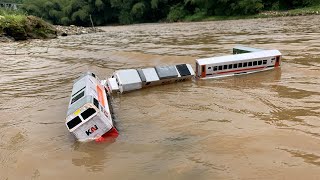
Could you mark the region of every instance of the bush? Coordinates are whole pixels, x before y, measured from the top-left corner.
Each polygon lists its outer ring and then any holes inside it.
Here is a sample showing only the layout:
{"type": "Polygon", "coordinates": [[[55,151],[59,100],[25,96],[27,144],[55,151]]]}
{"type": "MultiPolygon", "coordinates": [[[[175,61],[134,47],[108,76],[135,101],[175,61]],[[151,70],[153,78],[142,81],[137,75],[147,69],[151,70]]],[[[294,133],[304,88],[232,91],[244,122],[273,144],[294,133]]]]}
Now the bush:
{"type": "Polygon", "coordinates": [[[122,24],[130,24],[134,21],[133,20],[131,13],[127,11],[123,10],[120,12],[119,19],[119,23],[122,24]]]}
{"type": "Polygon", "coordinates": [[[0,34],[4,34],[13,38],[16,40],[25,40],[29,38],[55,38],[57,35],[56,29],[50,24],[46,22],[39,18],[32,16],[6,14],[6,16],[2,11],[3,17],[1,14],[0,23],[0,34]]]}
{"type": "Polygon", "coordinates": [[[198,11],[193,14],[185,17],[184,20],[189,21],[198,21],[204,19],[207,15],[207,13],[203,11],[198,11]]]}
{"type": "Polygon", "coordinates": [[[234,10],[239,12],[239,14],[244,15],[256,14],[262,10],[264,6],[261,0],[240,0],[234,9],[234,10]]]}
{"type": "Polygon", "coordinates": [[[146,7],[145,8],[145,4],[142,2],[138,2],[140,3],[136,3],[132,8],[131,13],[134,17],[138,19],[142,18],[146,7]]]}
{"type": "Polygon", "coordinates": [[[183,19],[187,14],[186,10],[184,10],[183,6],[179,4],[176,5],[170,8],[170,11],[168,15],[167,16],[167,20],[170,22],[176,22],[183,19]]]}

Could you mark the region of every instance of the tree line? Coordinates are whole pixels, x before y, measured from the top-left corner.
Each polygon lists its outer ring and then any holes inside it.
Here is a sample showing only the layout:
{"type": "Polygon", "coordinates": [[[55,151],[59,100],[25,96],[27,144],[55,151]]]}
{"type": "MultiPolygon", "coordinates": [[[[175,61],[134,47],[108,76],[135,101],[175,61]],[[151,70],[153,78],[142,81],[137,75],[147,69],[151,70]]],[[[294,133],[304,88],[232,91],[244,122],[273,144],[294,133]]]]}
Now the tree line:
{"type": "Polygon", "coordinates": [[[234,16],[255,14],[265,10],[286,10],[320,4],[320,0],[15,0],[23,3],[22,10],[28,14],[37,16],[47,20],[54,24],[68,25],[72,24],[76,25],[87,26],[91,26],[91,18],[95,25],[118,24],[126,24],[150,22],[168,21],[170,22],[179,21],[189,16],[200,16],[204,17],[211,16],[234,16]]]}

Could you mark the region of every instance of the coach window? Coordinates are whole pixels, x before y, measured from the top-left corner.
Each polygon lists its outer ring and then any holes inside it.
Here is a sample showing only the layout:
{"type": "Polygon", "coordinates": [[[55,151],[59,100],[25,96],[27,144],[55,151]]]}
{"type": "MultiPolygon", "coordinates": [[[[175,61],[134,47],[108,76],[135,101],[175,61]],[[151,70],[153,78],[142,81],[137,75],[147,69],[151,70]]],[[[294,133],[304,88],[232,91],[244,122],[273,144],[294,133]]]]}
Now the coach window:
{"type": "Polygon", "coordinates": [[[257,61],[253,61],[253,66],[256,66],[257,65],[257,61]]]}
{"type": "Polygon", "coordinates": [[[228,65],[224,65],[223,68],[224,69],[228,69],[228,65]]]}
{"type": "Polygon", "coordinates": [[[218,69],[221,70],[224,68],[221,66],[219,66],[218,69]]]}
{"type": "Polygon", "coordinates": [[[263,63],[264,65],[267,64],[267,60],[263,60],[263,63]]]}
{"type": "Polygon", "coordinates": [[[247,67],[247,62],[244,62],[243,65],[243,67],[247,67]]]}
{"type": "Polygon", "coordinates": [[[214,66],[213,69],[213,71],[217,71],[217,66],[214,66]]]}
{"type": "Polygon", "coordinates": [[[227,69],[232,69],[233,65],[231,64],[229,64],[229,68],[227,69]]]}
{"type": "Polygon", "coordinates": [[[248,62],[248,66],[252,66],[252,62],[248,62]]]}
{"type": "Polygon", "coordinates": [[[238,64],[233,64],[233,68],[237,68],[238,64]]]}
{"type": "Polygon", "coordinates": [[[208,70],[212,68],[210,67],[208,67],[208,70]]]}
{"type": "Polygon", "coordinates": [[[241,62],[240,64],[239,62],[238,67],[241,68],[243,64],[241,62]]]}
{"type": "Polygon", "coordinates": [[[258,63],[258,65],[262,65],[262,60],[259,60],[258,63]]]}

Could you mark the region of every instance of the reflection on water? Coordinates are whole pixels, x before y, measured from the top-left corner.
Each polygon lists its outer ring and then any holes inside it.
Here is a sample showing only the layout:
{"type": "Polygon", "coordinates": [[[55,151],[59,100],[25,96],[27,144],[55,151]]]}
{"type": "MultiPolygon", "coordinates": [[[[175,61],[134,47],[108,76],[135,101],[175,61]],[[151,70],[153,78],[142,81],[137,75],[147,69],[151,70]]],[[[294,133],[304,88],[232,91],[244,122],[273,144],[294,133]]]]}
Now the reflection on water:
{"type": "Polygon", "coordinates": [[[99,171],[103,170],[105,164],[108,158],[108,151],[107,149],[110,144],[111,146],[111,142],[108,142],[103,144],[95,143],[96,142],[83,143],[75,142],[73,146],[75,152],[82,152],[86,154],[84,156],[76,157],[72,158],[72,163],[76,166],[83,166],[87,168],[91,171],[99,171]]]}
{"type": "Polygon", "coordinates": [[[45,41],[39,40],[1,44],[0,53],[0,148],[0,179],[99,179],[103,178],[116,179],[287,179],[319,179],[319,143],[320,63],[319,59],[320,51],[319,26],[320,20],[318,16],[192,23],[160,24],[149,24],[113,27],[101,27],[107,32],[77,36],[61,37],[57,39],[45,41]],[[230,54],[235,43],[269,49],[278,49],[283,53],[284,58],[281,69],[252,74],[205,81],[192,81],[155,87],[113,97],[116,120],[120,135],[114,143],[77,143],[68,132],[64,124],[69,99],[73,82],[84,71],[93,71],[102,79],[111,74],[114,70],[180,63],[189,63],[193,65],[196,58],[230,54]]]}
{"type": "Polygon", "coordinates": [[[320,156],[314,154],[298,151],[285,149],[281,149],[291,154],[293,157],[302,158],[305,162],[316,165],[316,166],[320,166],[320,156]]]}

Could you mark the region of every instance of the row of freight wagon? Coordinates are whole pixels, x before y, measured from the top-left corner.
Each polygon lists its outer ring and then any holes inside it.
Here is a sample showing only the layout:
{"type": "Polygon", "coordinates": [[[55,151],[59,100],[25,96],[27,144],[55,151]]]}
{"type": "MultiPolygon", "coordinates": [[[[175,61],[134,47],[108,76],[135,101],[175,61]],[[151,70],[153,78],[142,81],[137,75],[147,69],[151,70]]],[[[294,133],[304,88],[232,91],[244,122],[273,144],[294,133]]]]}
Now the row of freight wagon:
{"type": "Polygon", "coordinates": [[[182,81],[189,80],[195,75],[193,68],[190,64],[180,64],[178,65],[162,66],[158,66],[150,68],[134,69],[119,70],[114,72],[111,78],[109,78],[105,81],[102,82],[108,89],[110,93],[118,92],[122,93],[135,90],[141,89],[147,87],[158,85],[165,84],[182,81]]]}

